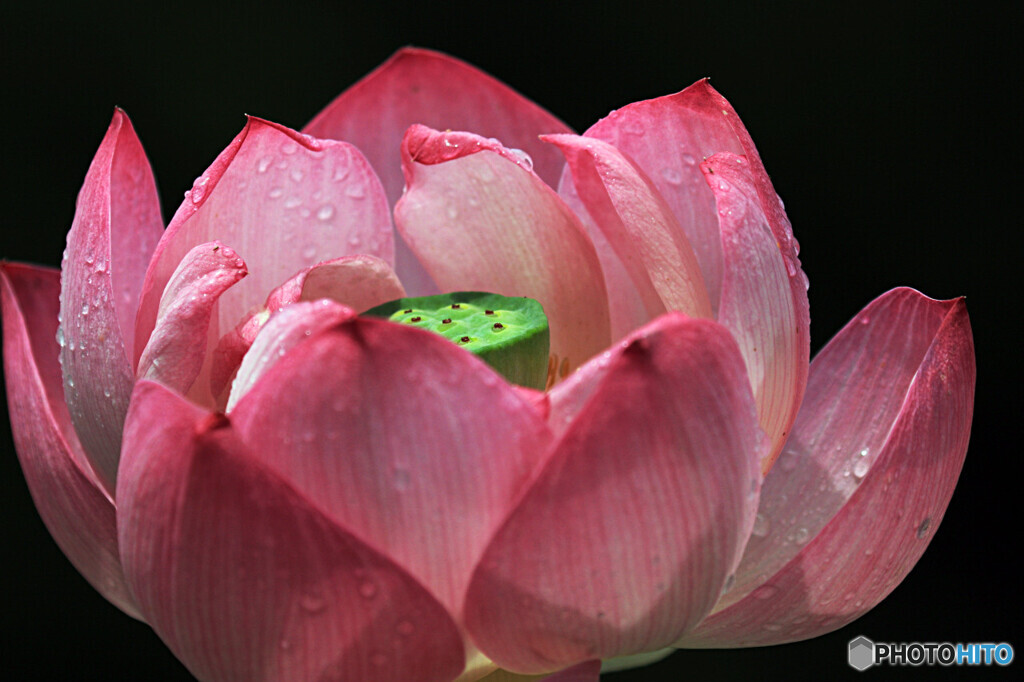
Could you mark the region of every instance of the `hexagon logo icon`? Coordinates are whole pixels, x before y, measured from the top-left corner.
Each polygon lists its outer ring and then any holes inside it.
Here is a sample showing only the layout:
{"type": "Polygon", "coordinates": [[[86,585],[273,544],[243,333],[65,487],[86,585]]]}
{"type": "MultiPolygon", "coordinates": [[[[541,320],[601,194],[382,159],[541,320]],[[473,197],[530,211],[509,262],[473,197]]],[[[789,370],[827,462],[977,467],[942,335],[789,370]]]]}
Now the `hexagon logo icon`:
{"type": "Polygon", "coordinates": [[[863,671],[870,667],[874,664],[874,643],[870,640],[863,636],[860,636],[850,641],[848,647],[848,662],[850,666],[859,671],[863,671]]]}

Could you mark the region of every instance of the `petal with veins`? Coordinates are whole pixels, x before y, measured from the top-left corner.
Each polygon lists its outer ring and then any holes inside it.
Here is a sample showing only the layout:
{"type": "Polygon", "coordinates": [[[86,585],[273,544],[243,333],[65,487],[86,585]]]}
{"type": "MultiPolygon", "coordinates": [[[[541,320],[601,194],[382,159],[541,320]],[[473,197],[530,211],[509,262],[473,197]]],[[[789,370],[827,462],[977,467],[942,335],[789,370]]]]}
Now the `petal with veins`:
{"type": "Polygon", "coordinates": [[[410,187],[395,209],[396,225],[442,290],[482,290],[509,296],[528,296],[541,302],[551,329],[551,352],[561,377],[607,346],[610,340],[609,312],[602,273],[595,251],[579,221],[551,188],[544,184],[521,157],[497,143],[468,133],[440,132],[421,126],[411,127],[403,143],[403,164],[410,187]]]}
{"type": "Polygon", "coordinates": [[[393,262],[393,235],[390,213],[381,184],[361,152],[348,144],[331,140],[316,140],[274,123],[250,117],[244,129],[195,183],[171,221],[147,271],[136,331],[136,352],[140,354],[154,326],[159,298],[167,281],[185,254],[197,245],[219,239],[245,256],[251,276],[223,296],[213,325],[217,339],[232,328],[276,286],[302,268],[332,258],[361,252],[393,262]]]}
{"type": "Polygon", "coordinates": [[[146,266],[161,235],[163,226],[154,180],[148,160],[126,114],[117,108],[106,134],[92,162],[77,201],[74,221],[70,230],[62,268],[60,317],[65,345],[59,349],[64,376],[64,392],[78,436],[105,488],[112,494],[119,456],[121,431],[133,384],[132,358],[135,314],[146,266]]]}
{"type": "Polygon", "coordinates": [[[361,537],[372,538],[376,546],[424,583],[452,612],[458,615],[470,574],[489,537],[547,449],[550,434],[532,406],[519,393],[473,355],[432,332],[373,319],[356,318],[310,337],[280,359],[235,406],[231,418],[259,457],[329,514],[361,537]]]}
{"type": "Polygon", "coordinates": [[[0,266],[0,306],[3,316],[3,352],[5,380],[14,442],[24,475],[37,510],[55,541],[74,566],[98,592],[127,614],[139,619],[139,611],[128,591],[119,562],[114,504],[94,472],[75,434],[63,396],[63,384],[56,341],[60,286],[60,272],[32,266],[5,263],[0,266]]]}
{"type": "Polygon", "coordinates": [[[447,682],[457,676],[464,663],[463,642],[451,617],[423,587],[387,557],[326,516],[300,492],[256,460],[225,416],[206,412],[157,384],[139,381],[125,426],[125,463],[118,484],[118,525],[124,569],[142,610],[158,634],[197,678],[213,680],[285,680],[300,682],[334,679],[404,682],[411,679],[447,682]]]}
{"type": "Polygon", "coordinates": [[[753,523],[760,480],[758,464],[764,447],[741,357],[727,329],[716,323],[671,312],[638,331],[616,349],[599,383],[563,435],[529,489],[495,535],[479,563],[466,598],[465,621],[471,636],[482,652],[505,669],[539,674],[594,658],[606,658],[660,649],[672,643],[710,611],[736,564],[753,523]]]}
{"type": "Polygon", "coordinates": [[[975,366],[971,329],[963,300],[934,301],[910,289],[895,289],[870,304],[825,347],[812,363],[806,398],[781,459],[765,479],[757,525],[736,574],[735,584],[715,613],[679,644],[688,647],[762,646],[814,637],[847,624],[877,604],[904,578],[925,550],[947,507],[964,460],[973,409],[975,366]]]}

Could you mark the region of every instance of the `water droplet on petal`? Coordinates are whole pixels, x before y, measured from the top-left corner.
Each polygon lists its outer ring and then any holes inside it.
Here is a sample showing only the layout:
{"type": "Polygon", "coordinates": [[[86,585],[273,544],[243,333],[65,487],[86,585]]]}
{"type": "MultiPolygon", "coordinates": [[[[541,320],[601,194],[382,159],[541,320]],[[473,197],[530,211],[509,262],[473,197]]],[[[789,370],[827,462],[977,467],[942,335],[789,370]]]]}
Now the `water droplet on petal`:
{"type": "Polygon", "coordinates": [[[335,208],[330,204],[325,204],[319,208],[317,212],[317,219],[323,222],[329,221],[333,217],[335,208]]]}
{"type": "Polygon", "coordinates": [[[415,628],[412,622],[407,620],[403,620],[398,624],[397,629],[398,633],[403,636],[409,636],[414,632],[415,628]]]}
{"type": "Polygon", "coordinates": [[[347,187],[345,193],[347,197],[354,199],[361,199],[365,197],[365,188],[360,184],[352,184],[347,187]]]}
{"type": "Polygon", "coordinates": [[[315,258],[317,253],[317,249],[315,245],[308,245],[303,248],[301,255],[307,261],[311,261],[315,258]]]}
{"type": "Polygon", "coordinates": [[[682,154],[682,159],[685,164],[689,166],[693,166],[696,165],[696,159],[693,155],[688,153],[682,154]]]}
{"type": "Polygon", "coordinates": [[[778,591],[778,588],[770,584],[763,584],[752,592],[752,596],[758,599],[765,600],[769,599],[776,595],[778,591]]]}
{"type": "Polygon", "coordinates": [[[805,543],[808,539],[809,535],[808,529],[804,527],[800,527],[794,532],[793,540],[796,544],[801,545],[805,543]]]}
{"type": "Polygon", "coordinates": [[[63,329],[59,325],[56,334],[56,339],[58,344],[61,348],[65,347],[65,339],[63,329]]]}
{"type": "Polygon", "coordinates": [[[371,599],[375,597],[378,590],[377,586],[372,581],[364,581],[359,588],[359,592],[361,596],[367,599],[371,599]]]}
{"type": "Polygon", "coordinates": [[[290,177],[294,182],[298,183],[302,181],[305,175],[304,171],[300,169],[296,168],[289,173],[290,177]]]}
{"type": "Polygon", "coordinates": [[[917,538],[922,539],[926,536],[930,527],[931,521],[930,517],[926,517],[926,518],[922,520],[917,529],[916,534],[917,538]]]}
{"type": "Polygon", "coordinates": [[[291,197],[285,201],[284,206],[289,209],[295,208],[301,205],[302,201],[299,197],[291,197]]]}
{"type": "Polygon", "coordinates": [[[282,145],[281,150],[284,154],[288,155],[292,155],[298,151],[298,145],[293,141],[289,140],[282,145]]]}
{"type": "Polygon", "coordinates": [[[87,303],[86,303],[82,305],[81,310],[81,315],[86,316],[89,314],[90,308],[89,304],[87,303]]]}
{"type": "Polygon", "coordinates": [[[521,166],[529,170],[533,170],[533,161],[529,154],[520,149],[513,148],[508,150],[521,166]]]}
{"type": "Polygon", "coordinates": [[[753,536],[763,537],[767,535],[770,530],[771,523],[767,517],[761,514],[757,514],[755,520],[752,531],[753,536]]]}
{"type": "Polygon", "coordinates": [[[278,187],[270,190],[268,194],[269,198],[274,199],[280,198],[284,192],[283,188],[278,187]]]}
{"type": "Polygon", "coordinates": [[[317,613],[323,611],[326,607],[326,601],[321,594],[315,592],[311,592],[302,595],[299,601],[300,607],[305,611],[309,613],[317,613]]]}
{"type": "Polygon", "coordinates": [[[269,156],[264,156],[258,161],[257,169],[259,173],[265,173],[268,169],[270,165],[273,161],[273,157],[269,156]]]}
{"type": "Polygon", "coordinates": [[[453,204],[449,204],[446,209],[446,213],[449,219],[455,220],[458,216],[458,210],[457,206],[453,204]]]}
{"type": "Polygon", "coordinates": [[[665,181],[672,185],[679,185],[682,181],[682,174],[677,168],[669,167],[661,168],[661,174],[665,181]]]}

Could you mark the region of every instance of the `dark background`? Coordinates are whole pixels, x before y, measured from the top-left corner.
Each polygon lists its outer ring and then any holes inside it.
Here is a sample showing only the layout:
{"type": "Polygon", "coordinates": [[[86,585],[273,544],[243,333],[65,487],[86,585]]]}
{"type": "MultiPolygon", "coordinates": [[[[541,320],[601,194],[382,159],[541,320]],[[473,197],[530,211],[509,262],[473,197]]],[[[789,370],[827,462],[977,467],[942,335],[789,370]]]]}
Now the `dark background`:
{"type": "MultiPolygon", "coordinates": [[[[633,101],[674,92],[705,76],[734,104],[750,131],[793,223],[810,283],[813,353],[871,298],[896,285],[911,285],[938,299],[966,295],[977,347],[978,389],[971,445],[962,477],[943,524],[917,567],[883,604],[840,632],[802,643],[763,649],[679,653],[655,667],[614,676],[611,680],[828,679],[857,675],[846,666],[846,642],[861,633],[877,641],[1008,641],[1024,656],[1019,560],[1021,483],[1020,450],[1021,375],[1016,342],[1021,329],[1017,287],[1011,286],[1011,267],[1020,268],[1020,24],[1012,16],[962,9],[960,3],[887,4],[874,10],[859,3],[763,3],[746,8],[679,2],[657,8],[637,3],[572,9],[555,4],[538,14],[521,5],[506,12],[480,6],[305,5],[252,2],[229,10],[211,6],[47,4],[45,10],[8,7],[2,10],[2,199],[0,257],[57,266],[72,217],[75,196],[116,104],[127,110],[148,152],[162,196],[165,219],[173,213],[186,189],[243,126],[243,113],[256,114],[299,129],[327,102],[405,44],[448,51],[500,78],[581,131],[611,110],[633,101]]],[[[6,418],[0,420],[0,515],[5,519],[0,678],[19,680],[191,680],[148,627],[127,618],[97,595],[64,559],[35,512],[14,455],[6,418]]],[[[931,679],[1008,671],[962,669],[899,670],[931,679]]],[[[863,679],[895,672],[873,668],[863,679]]]]}

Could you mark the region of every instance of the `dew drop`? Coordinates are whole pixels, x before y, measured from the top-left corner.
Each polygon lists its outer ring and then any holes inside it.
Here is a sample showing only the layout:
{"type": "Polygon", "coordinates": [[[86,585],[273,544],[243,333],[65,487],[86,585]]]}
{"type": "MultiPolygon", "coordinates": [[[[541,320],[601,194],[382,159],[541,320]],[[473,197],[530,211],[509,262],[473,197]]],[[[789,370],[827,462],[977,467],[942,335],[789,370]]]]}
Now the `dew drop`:
{"type": "Polygon", "coordinates": [[[926,536],[930,527],[931,521],[930,517],[925,517],[927,518],[923,519],[917,528],[916,533],[917,538],[922,539],[926,536]]]}
{"type": "Polygon", "coordinates": [[[509,150],[510,152],[520,165],[528,170],[533,170],[533,161],[529,154],[520,149],[513,148],[509,150]]]}
{"type": "Polygon", "coordinates": [[[359,246],[361,241],[358,235],[353,235],[349,237],[347,242],[350,247],[355,248],[359,246]]]}
{"type": "Polygon", "coordinates": [[[290,209],[298,207],[302,202],[301,198],[295,197],[291,197],[284,202],[284,208],[290,209]]]}
{"type": "Polygon", "coordinates": [[[312,245],[308,245],[304,247],[301,254],[303,258],[308,261],[312,261],[316,257],[317,251],[316,246],[312,245]]]}
{"type": "Polygon", "coordinates": [[[793,540],[796,544],[801,545],[805,543],[808,539],[809,535],[809,530],[805,527],[800,527],[794,532],[793,540]]]}
{"type": "Polygon", "coordinates": [[[345,191],[346,196],[353,199],[361,199],[365,197],[365,188],[360,184],[352,184],[347,187],[345,191]]]}
{"type": "Polygon", "coordinates": [[[641,136],[645,133],[645,129],[642,123],[638,120],[634,118],[630,118],[623,122],[622,128],[623,132],[632,135],[641,136]]]}
{"type": "Polygon", "coordinates": [[[257,169],[259,173],[265,173],[273,161],[273,157],[269,156],[264,156],[258,161],[257,169]]]}
{"type": "Polygon", "coordinates": [[[859,318],[859,323],[863,325],[867,325],[870,324],[870,317],[866,316],[863,316],[859,318]]]}
{"type": "Polygon", "coordinates": [[[722,594],[729,592],[735,584],[736,578],[735,574],[730,574],[726,579],[722,589],[722,594]]]}
{"type": "Polygon", "coordinates": [[[682,181],[682,174],[678,169],[671,167],[666,167],[661,169],[661,174],[665,181],[672,185],[679,185],[682,181]]]}
{"type": "Polygon", "coordinates": [[[305,174],[303,170],[296,168],[291,171],[289,175],[292,180],[297,183],[301,182],[304,178],[305,174]]]}
{"type": "Polygon", "coordinates": [[[731,185],[724,180],[718,180],[718,188],[722,191],[727,191],[731,189],[731,185]]]}
{"type": "Polygon", "coordinates": [[[325,204],[319,208],[317,212],[317,219],[323,222],[327,222],[333,217],[335,208],[330,204],[325,204]]]}
{"type": "Polygon", "coordinates": [[[292,155],[298,151],[298,145],[293,141],[289,140],[282,145],[281,149],[282,153],[288,155],[292,155]]]}
{"type": "Polygon", "coordinates": [[[769,631],[774,632],[781,630],[781,625],[774,623],[764,623],[764,628],[769,631]]]}
{"type": "Polygon", "coordinates": [[[371,599],[375,597],[378,590],[377,586],[372,581],[364,581],[359,588],[359,592],[361,596],[367,599],[371,599]]]}
{"type": "Polygon", "coordinates": [[[683,153],[682,158],[683,162],[688,166],[692,166],[696,165],[696,159],[693,155],[688,153],[683,153]]]}
{"type": "Polygon", "coordinates": [[[65,340],[63,328],[59,325],[56,334],[56,339],[58,344],[61,348],[65,348],[65,340]]]}
{"type": "Polygon", "coordinates": [[[274,199],[280,198],[284,192],[283,188],[278,187],[270,190],[268,194],[269,198],[274,199]]]}
{"type": "Polygon", "coordinates": [[[86,316],[89,314],[90,307],[88,303],[86,303],[82,305],[81,310],[81,315],[86,316]]]}
{"type": "Polygon", "coordinates": [[[299,604],[302,609],[308,613],[317,613],[323,611],[326,607],[326,601],[321,594],[315,592],[311,592],[302,595],[299,600],[299,604]]]}
{"type": "Polygon", "coordinates": [[[767,535],[770,530],[771,524],[769,519],[762,514],[757,514],[753,526],[752,533],[754,536],[763,537],[767,535]]]}
{"type": "Polygon", "coordinates": [[[404,620],[399,623],[397,627],[397,631],[400,635],[405,636],[409,636],[414,633],[415,628],[412,622],[407,620],[404,620]]]}
{"type": "Polygon", "coordinates": [[[752,596],[758,599],[765,600],[770,599],[776,595],[778,591],[778,588],[770,584],[763,584],[752,592],[752,596]]]}
{"type": "Polygon", "coordinates": [[[448,204],[446,211],[448,218],[453,220],[458,217],[458,210],[457,206],[453,204],[448,204]]]}
{"type": "Polygon", "coordinates": [[[866,475],[870,467],[870,465],[867,459],[868,450],[865,449],[860,452],[853,466],[852,471],[853,474],[856,478],[861,479],[866,475]]]}

